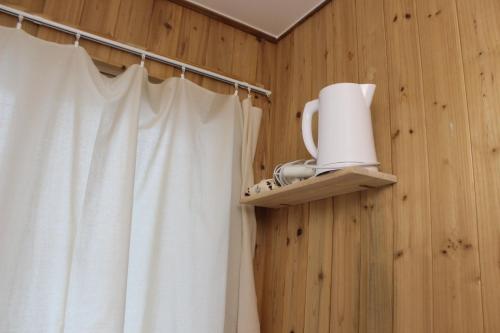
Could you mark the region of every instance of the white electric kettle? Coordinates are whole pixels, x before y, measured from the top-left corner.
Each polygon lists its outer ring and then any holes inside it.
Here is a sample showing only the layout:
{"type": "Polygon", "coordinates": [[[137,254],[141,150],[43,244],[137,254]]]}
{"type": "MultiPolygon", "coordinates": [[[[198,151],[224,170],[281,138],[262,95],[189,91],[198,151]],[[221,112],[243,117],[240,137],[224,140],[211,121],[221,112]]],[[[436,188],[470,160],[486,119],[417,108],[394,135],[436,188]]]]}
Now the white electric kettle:
{"type": "Polygon", "coordinates": [[[321,90],[318,99],[306,103],[303,113],[302,124],[302,134],[305,145],[310,154],[317,160],[316,174],[332,170],[340,169],[351,166],[361,166],[376,170],[378,165],[374,143],[370,109],[370,106],[376,85],[372,84],[338,83],[326,87],[321,90]],[[314,113],[319,111],[318,128],[318,148],[315,144],[312,135],[312,117],[314,113]]]}

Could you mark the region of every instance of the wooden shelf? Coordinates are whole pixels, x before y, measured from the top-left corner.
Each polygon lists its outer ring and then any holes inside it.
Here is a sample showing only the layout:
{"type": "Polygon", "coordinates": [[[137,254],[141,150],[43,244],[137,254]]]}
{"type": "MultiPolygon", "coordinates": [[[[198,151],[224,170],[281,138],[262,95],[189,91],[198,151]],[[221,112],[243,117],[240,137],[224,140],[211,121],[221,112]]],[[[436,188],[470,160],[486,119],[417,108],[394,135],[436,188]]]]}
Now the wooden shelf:
{"type": "Polygon", "coordinates": [[[339,195],[376,188],[392,184],[397,182],[397,177],[390,174],[375,171],[371,171],[364,168],[357,167],[353,167],[325,174],[315,177],[270,191],[242,198],[240,203],[260,207],[277,208],[289,206],[317,200],[339,195]]]}

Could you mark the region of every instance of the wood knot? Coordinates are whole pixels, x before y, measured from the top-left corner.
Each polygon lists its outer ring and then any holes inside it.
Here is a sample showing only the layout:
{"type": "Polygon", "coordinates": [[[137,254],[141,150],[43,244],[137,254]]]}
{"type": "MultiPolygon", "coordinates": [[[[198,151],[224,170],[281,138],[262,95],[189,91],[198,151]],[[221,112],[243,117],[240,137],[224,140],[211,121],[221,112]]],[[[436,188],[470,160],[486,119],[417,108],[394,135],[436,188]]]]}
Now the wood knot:
{"type": "Polygon", "coordinates": [[[261,170],[265,170],[265,165],[263,164],[261,164],[260,167],[261,170]]]}
{"type": "Polygon", "coordinates": [[[352,51],[348,51],[348,55],[347,53],[348,59],[350,61],[352,61],[354,57],[354,53],[352,51]]]}
{"type": "Polygon", "coordinates": [[[163,26],[168,30],[171,30],[173,28],[171,24],[167,22],[164,22],[163,26]]]}
{"type": "Polygon", "coordinates": [[[394,255],[394,258],[397,259],[403,256],[404,252],[403,250],[401,250],[397,251],[394,255]]]}
{"type": "Polygon", "coordinates": [[[447,254],[447,250],[441,250],[441,252],[444,256],[445,255],[447,254]]]}
{"type": "Polygon", "coordinates": [[[400,131],[398,128],[395,133],[392,135],[392,139],[394,139],[398,137],[400,133],[400,131]]]}
{"type": "Polygon", "coordinates": [[[300,111],[296,113],[296,118],[301,118],[302,113],[300,111]]]}
{"type": "Polygon", "coordinates": [[[301,236],[303,233],[303,232],[302,228],[298,228],[296,233],[297,237],[301,236]]]}
{"type": "Polygon", "coordinates": [[[441,14],[441,10],[439,10],[435,12],[436,17],[437,16],[441,14]]]}
{"type": "Polygon", "coordinates": [[[406,87],[402,86],[400,88],[400,92],[404,92],[405,88],[406,87]]]}
{"type": "Polygon", "coordinates": [[[290,239],[288,236],[286,239],[286,245],[287,247],[290,243],[290,239]]]}
{"type": "Polygon", "coordinates": [[[322,281],[324,278],[324,273],[322,272],[321,271],[318,275],[318,280],[322,281]]]}
{"type": "Polygon", "coordinates": [[[393,19],[393,22],[396,22],[398,18],[398,15],[395,15],[393,19]]]}
{"type": "Polygon", "coordinates": [[[444,103],[442,106],[442,109],[446,109],[447,107],[446,103],[445,105],[444,103]]]}
{"type": "Polygon", "coordinates": [[[405,201],[407,200],[407,195],[405,195],[407,194],[403,195],[402,200],[405,201]]]}
{"type": "Polygon", "coordinates": [[[406,13],[405,16],[406,19],[411,19],[411,17],[412,17],[410,13],[406,13]]]}
{"type": "Polygon", "coordinates": [[[415,133],[414,132],[413,129],[410,129],[409,132],[411,134],[415,133]]]}

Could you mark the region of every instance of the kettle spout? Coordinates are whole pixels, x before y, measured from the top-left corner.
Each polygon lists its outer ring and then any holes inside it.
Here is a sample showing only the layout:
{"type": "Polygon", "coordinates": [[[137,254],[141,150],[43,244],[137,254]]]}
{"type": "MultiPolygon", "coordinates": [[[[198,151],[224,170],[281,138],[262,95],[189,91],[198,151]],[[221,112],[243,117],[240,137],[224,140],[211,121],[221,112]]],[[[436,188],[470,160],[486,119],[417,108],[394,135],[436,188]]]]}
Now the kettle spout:
{"type": "Polygon", "coordinates": [[[368,106],[370,106],[372,101],[373,96],[375,91],[376,85],[374,84],[361,84],[361,90],[365,100],[368,106]]]}

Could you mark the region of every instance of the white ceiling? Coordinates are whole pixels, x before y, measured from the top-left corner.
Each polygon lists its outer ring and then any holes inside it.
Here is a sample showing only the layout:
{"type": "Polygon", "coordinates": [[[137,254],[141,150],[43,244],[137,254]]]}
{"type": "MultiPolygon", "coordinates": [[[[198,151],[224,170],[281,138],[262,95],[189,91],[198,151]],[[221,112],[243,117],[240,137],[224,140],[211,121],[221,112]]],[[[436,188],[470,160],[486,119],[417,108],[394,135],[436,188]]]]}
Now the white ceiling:
{"type": "Polygon", "coordinates": [[[186,0],[212,11],[256,29],[264,33],[272,36],[278,38],[292,26],[322,3],[325,0],[186,0]]]}

